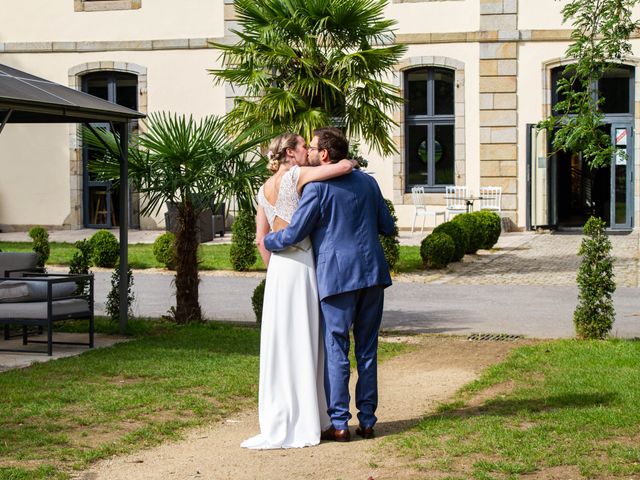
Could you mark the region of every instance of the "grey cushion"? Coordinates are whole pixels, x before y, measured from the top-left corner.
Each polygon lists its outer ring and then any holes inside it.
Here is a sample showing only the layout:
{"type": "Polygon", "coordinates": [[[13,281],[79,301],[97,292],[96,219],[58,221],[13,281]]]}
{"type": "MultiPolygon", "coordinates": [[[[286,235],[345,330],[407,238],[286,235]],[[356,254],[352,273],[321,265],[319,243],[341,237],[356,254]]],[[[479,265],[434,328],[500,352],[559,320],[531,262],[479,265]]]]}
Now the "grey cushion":
{"type": "Polygon", "coordinates": [[[37,256],[35,252],[0,252],[0,277],[4,277],[7,270],[18,270],[22,269],[27,270],[35,268],[37,264],[37,256]]]}
{"type": "Polygon", "coordinates": [[[0,282],[0,302],[9,302],[22,301],[26,300],[29,296],[29,290],[27,285],[25,282],[13,281],[7,281],[5,282],[0,282]]]}
{"type": "MultiPolygon", "coordinates": [[[[32,302],[30,303],[0,303],[0,319],[47,319],[47,302],[32,302]]],[[[87,300],[77,299],[70,299],[56,301],[52,303],[52,311],[54,316],[89,312],[89,306],[87,300]]]]}
{"type": "MultiPolygon", "coordinates": [[[[27,280],[8,280],[3,282],[4,286],[26,284],[28,291],[28,295],[24,297],[13,299],[14,302],[39,301],[43,301],[47,300],[47,282],[43,281],[27,280]]],[[[73,295],[76,290],[77,286],[75,282],[71,281],[69,282],[52,284],[52,294],[53,298],[67,297],[73,295]]],[[[31,279],[44,278],[46,277],[29,277],[31,279]]],[[[49,276],[48,278],[57,278],[49,276]]]]}

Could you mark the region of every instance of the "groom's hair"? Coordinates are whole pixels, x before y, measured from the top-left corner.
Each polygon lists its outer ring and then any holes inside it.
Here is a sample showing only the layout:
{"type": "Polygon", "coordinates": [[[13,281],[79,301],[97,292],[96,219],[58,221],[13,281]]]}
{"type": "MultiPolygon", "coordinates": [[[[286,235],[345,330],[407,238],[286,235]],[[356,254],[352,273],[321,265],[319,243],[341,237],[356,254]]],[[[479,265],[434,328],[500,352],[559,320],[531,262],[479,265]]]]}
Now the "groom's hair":
{"type": "Polygon", "coordinates": [[[336,163],[339,161],[348,157],[349,143],[342,131],[335,127],[324,127],[314,130],[313,134],[318,137],[318,148],[327,150],[330,159],[332,163],[336,163]]]}

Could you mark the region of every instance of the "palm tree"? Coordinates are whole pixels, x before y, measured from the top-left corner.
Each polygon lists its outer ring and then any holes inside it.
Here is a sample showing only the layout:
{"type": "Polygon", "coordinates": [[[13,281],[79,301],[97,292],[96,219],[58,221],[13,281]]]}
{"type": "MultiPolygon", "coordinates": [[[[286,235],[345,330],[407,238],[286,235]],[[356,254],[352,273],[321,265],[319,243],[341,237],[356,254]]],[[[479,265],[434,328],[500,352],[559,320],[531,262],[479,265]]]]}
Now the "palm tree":
{"type": "Polygon", "coordinates": [[[395,37],[391,28],[396,22],[383,17],[386,0],[235,0],[234,5],[242,30],[234,32],[240,37],[234,45],[212,43],[221,53],[224,68],[210,70],[219,83],[225,82],[244,87],[247,96],[238,98],[229,116],[238,132],[252,125],[262,124],[264,129],[273,133],[291,129],[310,139],[313,129],[332,124],[343,128],[348,136],[359,137],[384,155],[397,151],[389,132],[394,121],[387,114],[403,102],[394,86],[384,81],[407,48],[393,43],[395,37]]]}
{"type": "MultiPolygon", "coordinates": [[[[259,144],[267,139],[255,136],[256,128],[246,130],[243,134],[230,139],[227,133],[225,120],[213,115],[196,122],[193,118],[163,112],[150,115],[144,123],[145,129],[129,147],[129,177],[132,183],[143,196],[144,200],[141,210],[143,214],[157,214],[165,203],[175,204],[177,212],[176,248],[176,305],[175,318],[178,323],[203,321],[198,298],[197,218],[204,210],[234,195],[238,203],[246,208],[253,208],[253,202],[257,189],[264,181],[267,170],[258,149],[259,144]]],[[[101,151],[102,157],[90,164],[90,170],[101,179],[117,183],[119,178],[117,146],[118,139],[104,129],[84,129],[84,138],[88,145],[101,151]]]]}

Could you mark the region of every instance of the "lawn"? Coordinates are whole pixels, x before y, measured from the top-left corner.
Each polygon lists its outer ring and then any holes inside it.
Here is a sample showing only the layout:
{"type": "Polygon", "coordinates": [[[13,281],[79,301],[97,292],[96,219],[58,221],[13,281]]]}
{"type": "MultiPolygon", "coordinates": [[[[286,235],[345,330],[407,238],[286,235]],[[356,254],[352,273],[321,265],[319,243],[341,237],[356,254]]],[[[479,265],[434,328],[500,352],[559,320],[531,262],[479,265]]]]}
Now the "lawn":
{"type": "MultiPolygon", "coordinates": [[[[163,322],[131,320],[131,330],[136,332],[134,340],[108,348],[92,350],[78,356],[34,365],[28,368],[0,373],[0,390],[3,396],[0,409],[0,480],[65,479],[75,470],[86,468],[92,461],[158,444],[167,439],[178,438],[185,429],[211,422],[244,408],[255,408],[257,401],[257,384],[259,365],[259,329],[218,324],[179,326],[163,322]]],[[[390,343],[380,343],[381,360],[402,352],[406,346],[390,343]]],[[[99,323],[100,331],[112,330],[103,318],[99,323]]]]}
{"type": "Polygon", "coordinates": [[[622,478],[638,478],[640,469],[640,342],[616,340],[597,342],[564,340],[520,348],[505,362],[490,368],[479,380],[466,387],[453,402],[441,406],[437,413],[425,417],[414,430],[400,435],[385,447],[407,456],[418,476],[429,471],[429,478],[453,480],[474,479],[478,480],[527,478],[534,473],[537,478],[622,478]]]}
{"type": "MultiPolygon", "coordinates": [[[[201,261],[200,270],[233,270],[229,257],[230,244],[219,244],[217,245],[201,245],[199,251],[201,261]]],[[[153,246],[149,244],[129,244],[129,264],[133,269],[164,268],[161,264],[155,260],[152,250],[153,246]]],[[[400,246],[400,258],[397,271],[402,272],[414,271],[423,268],[418,246],[400,246]]],[[[76,249],[73,244],[69,243],[52,242],[50,245],[51,249],[50,257],[47,263],[51,265],[68,265],[76,249]]],[[[27,252],[32,251],[32,242],[0,242],[0,250],[4,251],[27,252]]],[[[265,270],[264,264],[256,251],[257,261],[251,270],[265,270]]]]}

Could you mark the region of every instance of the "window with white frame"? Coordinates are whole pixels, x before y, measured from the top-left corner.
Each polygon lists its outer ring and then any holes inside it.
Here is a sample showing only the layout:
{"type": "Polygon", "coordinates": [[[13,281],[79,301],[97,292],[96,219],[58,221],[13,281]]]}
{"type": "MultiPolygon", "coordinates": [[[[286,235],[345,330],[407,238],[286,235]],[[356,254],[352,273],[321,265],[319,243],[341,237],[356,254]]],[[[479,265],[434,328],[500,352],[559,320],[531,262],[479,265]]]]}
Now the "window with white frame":
{"type": "Polygon", "coordinates": [[[409,191],[413,185],[425,185],[428,190],[443,191],[445,186],[454,184],[455,172],[455,94],[455,70],[438,67],[421,67],[404,72],[405,112],[405,160],[406,172],[405,191],[409,191]]]}

